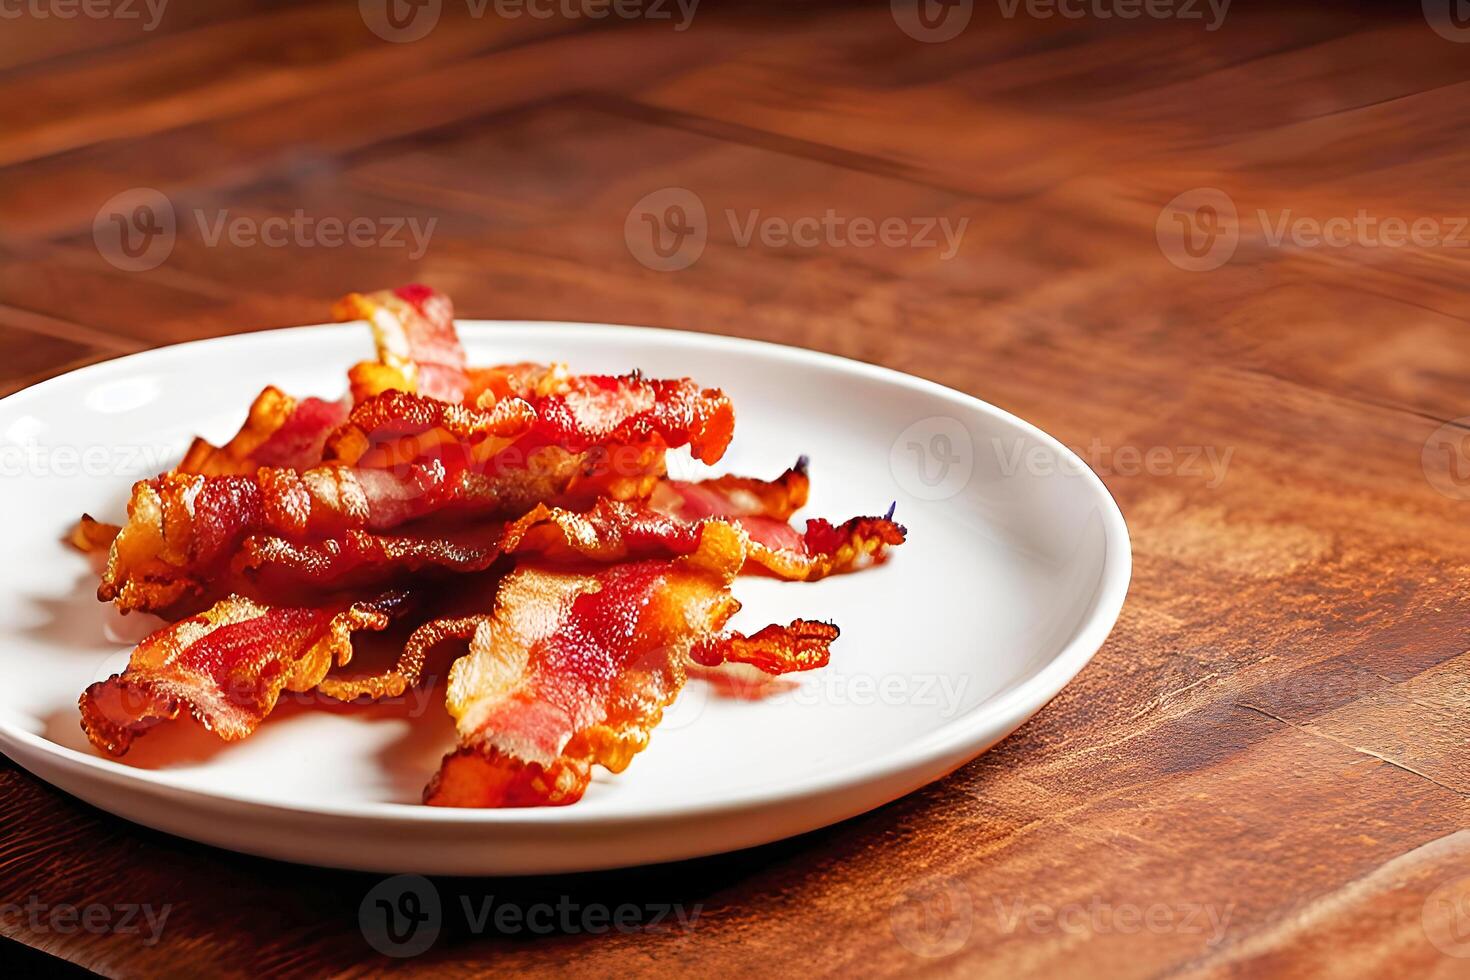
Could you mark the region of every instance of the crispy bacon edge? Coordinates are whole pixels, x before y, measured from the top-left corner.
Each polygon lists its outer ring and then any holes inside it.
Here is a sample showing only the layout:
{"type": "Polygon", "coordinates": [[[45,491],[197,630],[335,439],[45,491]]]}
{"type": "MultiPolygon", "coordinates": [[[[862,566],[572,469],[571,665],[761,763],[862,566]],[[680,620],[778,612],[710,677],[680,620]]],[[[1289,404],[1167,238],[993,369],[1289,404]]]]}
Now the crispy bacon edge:
{"type": "Polygon", "coordinates": [[[372,328],[378,361],[359,363],[348,372],[354,402],[391,389],[408,391],[448,402],[460,402],[471,386],[465,355],[455,327],[453,305],[448,296],[419,283],[367,294],[351,293],[334,303],[332,314],[339,321],[366,320],[372,328]]]}
{"type": "Polygon", "coordinates": [[[115,757],[126,753],[136,737],[162,721],[174,719],[184,710],[226,742],[241,739],[253,732],[275,706],[282,691],[309,691],[320,683],[334,664],[345,665],[352,656],[352,635],[359,630],[382,631],[409,600],[405,593],[392,593],[373,599],[330,608],[269,607],[240,596],[231,596],[198,615],[187,618],[152,633],[135,648],[125,671],[89,686],[79,698],[82,727],[93,746],[115,757]]]}
{"type": "Polygon", "coordinates": [[[105,552],[110,548],[113,541],[121,530],[120,526],[98,521],[89,514],[84,513],[67,537],[67,541],[77,550],[84,553],[105,552]]]}
{"type": "Polygon", "coordinates": [[[725,476],[697,482],[665,480],[655,489],[649,504],[654,510],[684,521],[727,520],[741,527],[750,536],[749,563],[783,579],[810,582],[838,573],[854,571],[885,560],[887,549],[904,543],[907,529],[893,521],[893,507],[884,516],[855,517],[837,525],[820,518],[808,519],[804,533],[798,531],[788,523],[794,512],[806,504],[809,493],[808,459],[804,456],[772,482],[743,477],[725,476]]]}
{"type": "Polygon", "coordinates": [[[698,527],[711,520],[737,524],[749,536],[746,571],[761,570],[792,580],[811,580],[881,561],[887,549],[904,541],[904,529],[887,518],[859,517],[837,526],[820,519],[809,521],[804,535],[779,520],[805,503],[807,480],[803,460],[773,481],[726,476],[699,484],[663,483],[655,493],[653,507],[601,498],[585,514],[539,505],[519,520],[507,523],[485,522],[457,528],[407,528],[403,533],[379,534],[353,530],[340,537],[301,543],[276,535],[247,536],[234,562],[233,587],[248,594],[263,586],[268,595],[287,587],[310,588],[321,583],[384,584],[394,577],[432,568],[462,574],[485,570],[502,554],[517,552],[537,554],[545,560],[611,562],[635,557],[671,557],[689,553],[698,543],[698,527]],[[672,494],[700,502],[697,509],[675,507],[672,494]]]}
{"type": "Polygon", "coordinates": [[[176,468],[177,472],[212,476],[251,473],[263,466],[300,470],[319,463],[328,435],[347,419],[348,407],[345,401],[330,402],[317,398],[295,399],[270,385],[252,403],[243,427],[224,446],[216,447],[201,437],[196,437],[176,468]]]}

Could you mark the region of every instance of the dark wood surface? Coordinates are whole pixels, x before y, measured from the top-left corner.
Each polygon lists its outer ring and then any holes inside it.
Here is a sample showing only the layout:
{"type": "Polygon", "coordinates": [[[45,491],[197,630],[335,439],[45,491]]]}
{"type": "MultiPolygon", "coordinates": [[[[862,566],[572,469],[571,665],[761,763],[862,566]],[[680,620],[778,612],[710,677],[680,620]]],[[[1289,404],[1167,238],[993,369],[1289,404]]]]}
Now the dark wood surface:
{"type": "Polygon", "coordinates": [[[575,975],[865,972],[1011,976],[1462,975],[1470,968],[1470,686],[1465,419],[1470,414],[1469,235],[1456,229],[1470,210],[1470,47],[1434,32],[1417,6],[1236,4],[1214,31],[1199,20],[1006,17],[986,3],[956,39],[924,44],[901,32],[887,4],[701,5],[687,31],[650,20],[470,17],[457,1],[422,41],[389,44],[366,29],[356,3],[225,2],[170,6],[155,31],[120,19],[0,21],[0,383],[7,392],[94,360],[184,339],[319,320],[337,294],[420,279],[448,291],[466,316],[646,323],[787,342],[892,366],[968,391],[1030,419],[1085,452],[1119,500],[1132,530],[1136,573],[1120,623],[1092,665],[1018,734],[949,778],[888,807],[798,840],[684,865],[564,878],[436,881],[442,901],[700,907],[690,930],[535,936],[477,931],[455,910],[428,953],[396,963],[374,953],[359,926],[359,905],[378,878],[274,864],[165,838],[79,804],[5,762],[0,772],[0,903],[169,906],[162,935],[39,928],[5,905],[0,934],[93,970],[120,976],[539,972],[575,975]],[[930,248],[741,245],[721,218],[724,213],[970,219],[957,255],[930,248]],[[438,219],[423,257],[384,247],[211,245],[189,217],[196,210],[262,219],[302,209],[311,216],[438,219]],[[673,185],[697,193],[710,213],[707,251],[687,270],[661,273],[638,264],[624,236],[625,219],[643,196],[673,185]],[[160,190],[182,217],[172,254],[152,271],[126,272],[95,244],[92,223],[109,198],[138,186],[160,190]],[[1239,246],[1217,269],[1193,271],[1168,202],[1201,186],[1225,192],[1239,213],[1239,246]],[[1356,230],[1342,246],[1271,237],[1282,217],[1320,222],[1359,215],[1429,221],[1420,241],[1393,247],[1356,230]]]}

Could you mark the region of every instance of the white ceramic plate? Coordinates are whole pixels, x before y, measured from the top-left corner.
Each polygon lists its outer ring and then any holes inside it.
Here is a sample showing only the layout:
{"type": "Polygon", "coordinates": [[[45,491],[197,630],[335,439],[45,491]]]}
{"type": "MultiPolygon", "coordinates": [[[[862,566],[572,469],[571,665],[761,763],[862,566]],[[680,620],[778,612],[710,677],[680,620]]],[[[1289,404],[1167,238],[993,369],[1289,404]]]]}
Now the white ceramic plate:
{"type": "Polygon", "coordinates": [[[250,400],[266,382],[298,395],[339,396],[347,366],[372,352],[365,327],[341,325],[270,331],[168,347],[85,368],[0,400],[0,515],[7,559],[0,568],[0,749],[42,780],[123,818],[209,844],[297,862],[374,871],[468,874],[557,872],[668,861],[752,846],[828,825],[895,799],[957,768],[1014,730],[1078,672],[1103,642],[1123,603],[1132,560],[1124,520],[1102,483],[1064,446],[1029,424],[967,395],[878,367],[790,348],[700,334],[581,324],[470,322],[460,328],[473,363],[565,359],[577,370],[693,377],[729,392],[737,408],[736,440],[717,469],[773,477],[803,452],[811,457],[814,496],[806,513],[836,518],[883,512],[894,500],[909,541],[882,567],[809,585],[742,578],[736,592],[746,605],[733,625],[749,628],[802,616],[835,620],[843,630],[831,663],[764,701],[735,701],[692,681],[644,753],[621,776],[599,775],[581,803],[538,810],[452,810],[417,805],[422,787],[453,738],[440,687],[386,706],[283,706],[249,739],[227,746],[183,720],[140,739],[125,764],[96,755],[79,729],[76,700],[85,685],[121,669],[142,625],[96,603],[94,570],[59,540],[82,511],[118,520],[132,482],[174,464],[194,432],[220,441],[235,431],[250,400]]]}

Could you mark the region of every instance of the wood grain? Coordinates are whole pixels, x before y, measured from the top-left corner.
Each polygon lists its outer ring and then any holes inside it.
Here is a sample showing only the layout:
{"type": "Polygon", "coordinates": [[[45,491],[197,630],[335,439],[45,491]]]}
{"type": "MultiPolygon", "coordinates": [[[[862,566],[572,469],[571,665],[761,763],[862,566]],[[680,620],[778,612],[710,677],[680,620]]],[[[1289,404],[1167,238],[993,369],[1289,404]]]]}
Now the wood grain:
{"type": "Polygon", "coordinates": [[[794,343],[908,370],[981,396],[1052,431],[1093,463],[1123,507],[1133,535],[1136,573],[1120,624],[1090,667],[1014,737],[938,784],[841,826],[738,855],[609,874],[509,880],[438,879],[444,931],[425,955],[392,964],[365,941],[357,909],[378,878],[279,865],[193,845],[127,824],[55,792],[6,762],[0,770],[0,902],[169,906],[161,936],[47,929],[6,911],[0,934],[104,975],[372,975],[387,968],[423,974],[910,973],[965,976],[1464,976],[1470,944],[1451,913],[1470,914],[1469,741],[1470,506],[1423,446],[1443,423],[1470,415],[1469,250],[1450,242],[1321,246],[1267,234],[1284,218],[1431,219],[1444,238],[1470,210],[1470,47],[1437,36],[1413,6],[1398,14],[1370,5],[1233,7],[1217,31],[1183,20],[1007,17],[984,3],[953,41],[921,44],[900,32],[886,4],[754,4],[699,10],[686,32],[660,22],[472,17],[457,3],[423,41],[392,45],[371,35],[352,4],[232,1],[168,13],[153,33],[116,21],[6,20],[0,53],[0,389],[7,392],[88,361],[183,339],[318,320],[339,292],[420,279],[451,292],[464,315],[647,323],[794,343]],[[742,244],[724,212],[793,218],[825,213],[966,223],[957,249],[742,244]],[[427,250],[211,243],[196,218],[284,216],[434,221],[427,250]],[[688,930],[530,936],[476,928],[460,910],[490,897],[516,905],[677,904],[699,915],[688,930]],[[629,251],[623,220],[643,196],[669,186],[697,193],[711,218],[703,257],[680,273],[645,269],[629,251]],[[121,270],[94,245],[92,221],[105,200],[136,186],[164,192],[182,220],[168,260],[146,273],[121,270]],[[1157,231],[1168,201],[1200,186],[1225,191],[1239,214],[1239,245],[1218,269],[1189,272],[1169,260],[1157,231]]]}

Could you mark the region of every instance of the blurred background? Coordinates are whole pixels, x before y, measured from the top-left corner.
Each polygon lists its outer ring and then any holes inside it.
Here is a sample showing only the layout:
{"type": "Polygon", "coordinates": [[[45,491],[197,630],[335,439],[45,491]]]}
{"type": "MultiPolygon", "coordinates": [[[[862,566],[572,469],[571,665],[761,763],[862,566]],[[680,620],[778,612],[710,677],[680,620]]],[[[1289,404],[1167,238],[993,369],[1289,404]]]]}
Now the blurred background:
{"type": "MultiPolygon", "coordinates": [[[[961,384],[978,364],[1035,343],[1198,357],[1257,358],[1309,379],[1332,375],[1367,393],[1436,409],[1435,337],[1466,310],[1454,273],[1464,248],[1364,245],[1356,231],[1342,248],[1265,240],[1280,220],[1443,216],[1466,189],[1458,98],[1470,55],[1453,22],[1432,25],[1415,5],[1138,3],[1097,0],[881,3],[541,0],[331,0],[315,3],[232,0],[7,0],[0,30],[0,321],[19,349],[4,367],[12,389],[64,364],[185,338],[325,319],[327,303],[341,292],[421,279],[449,292],[466,315],[634,322],[789,340],[961,384]],[[838,226],[794,242],[778,226],[831,213],[845,221],[894,219],[905,227],[882,240],[838,226]],[[1384,376],[1371,350],[1411,328],[1423,343],[1402,368],[1423,376],[1384,376]],[[1164,212],[1179,195],[1202,188],[1222,191],[1238,213],[1210,221],[1213,201],[1186,200],[1191,227],[1164,212]],[[697,234],[678,233],[677,191],[703,207],[697,234]],[[651,228],[684,253],[666,262],[646,248],[651,228]],[[1345,332],[1366,343],[1349,351],[1327,342],[1345,332]]],[[[1036,411],[1024,388],[988,394],[1036,411]]],[[[1013,371],[987,384],[1020,385],[1013,371]]]]}

